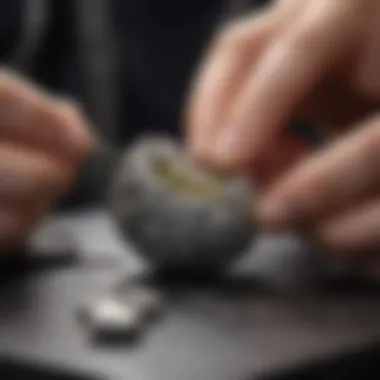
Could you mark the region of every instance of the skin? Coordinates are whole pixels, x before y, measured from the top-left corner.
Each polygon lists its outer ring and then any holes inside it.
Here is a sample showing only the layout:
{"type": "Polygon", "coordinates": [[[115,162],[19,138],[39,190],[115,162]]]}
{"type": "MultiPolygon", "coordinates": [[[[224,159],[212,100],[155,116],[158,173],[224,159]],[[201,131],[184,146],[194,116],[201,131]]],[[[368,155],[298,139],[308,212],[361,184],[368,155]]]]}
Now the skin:
{"type": "Polygon", "coordinates": [[[249,15],[226,26],[218,33],[194,81],[186,107],[185,122],[190,156],[197,161],[223,169],[247,173],[261,190],[259,202],[253,208],[256,216],[266,229],[279,230],[299,229],[330,254],[342,259],[367,260],[380,253],[380,2],[376,0],[281,0],[259,14],[249,15]],[[314,147],[294,137],[287,128],[289,120],[295,117],[301,117],[315,123],[328,138],[322,146],[314,147]]]}
{"type": "Polygon", "coordinates": [[[5,251],[23,241],[54,206],[57,199],[70,189],[75,179],[75,174],[80,162],[90,149],[92,145],[92,138],[84,120],[77,107],[61,99],[54,98],[28,82],[7,71],[2,71],[0,77],[0,251],[5,251]]]}

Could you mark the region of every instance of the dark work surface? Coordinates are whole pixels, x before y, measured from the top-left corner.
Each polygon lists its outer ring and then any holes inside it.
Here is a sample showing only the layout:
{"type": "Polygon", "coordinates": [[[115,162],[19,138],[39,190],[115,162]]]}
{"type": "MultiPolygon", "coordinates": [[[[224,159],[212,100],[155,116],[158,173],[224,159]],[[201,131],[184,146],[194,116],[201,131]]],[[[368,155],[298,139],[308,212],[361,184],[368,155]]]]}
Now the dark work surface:
{"type": "Polygon", "coordinates": [[[88,297],[100,293],[127,273],[132,276],[143,268],[131,251],[112,238],[108,223],[101,215],[69,217],[54,226],[58,228],[65,228],[76,236],[81,260],[50,269],[36,270],[4,283],[0,290],[0,358],[0,378],[22,379],[26,378],[79,380],[83,379],[126,380],[259,380],[267,378],[272,380],[352,378],[339,376],[343,373],[339,368],[360,368],[361,378],[370,379],[363,363],[372,370],[377,366],[379,354],[378,350],[354,356],[340,366],[324,361],[355,351],[365,349],[378,341],[380,334],[380,297],[377,292],[349,291],[344,287],[329,293],[299,298],[281,298],[258,288],[253,280],[235,288],[206,285],[202,287],[178,287],[170,292],[168,311],[144,334],[142,343],[129,347],[92,347],[77,322],[75,315],[78,305],[88,297]],[[21,367],[14,366],[19,361],[28,363],[21,367]],[[7,365],[7,358],[13,359],[7,365]]]}
{"type": "Polygon", "coordinates": [[[368,380],[380,378],[380,367],[379,363],[380,357],[380,344],[372,345],[348,354],[338,355],[323,361],[318,361],[308,366],[302,366],[289,371],[285,371],[284,375],[266,377],[266,380],[329,380],[342,379],[349,380],[366,379],[368,380]]]}
{"type": "Polygon", "coordinates": [[[91,375],[59,369],[28,362],[21,362],[13,359],[5,358],[0,361],[0,379],[23,380],[97,380],[97,378],[91,375]]]}

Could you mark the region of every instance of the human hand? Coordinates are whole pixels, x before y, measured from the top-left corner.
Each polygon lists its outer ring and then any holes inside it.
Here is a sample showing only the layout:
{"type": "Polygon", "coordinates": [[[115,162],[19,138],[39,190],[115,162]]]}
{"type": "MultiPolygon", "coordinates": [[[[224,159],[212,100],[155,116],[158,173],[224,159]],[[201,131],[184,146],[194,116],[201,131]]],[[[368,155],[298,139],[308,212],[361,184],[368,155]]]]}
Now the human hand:
{"type": "Polygon", "coordinates": [[[258,16],[250,16],[227,27],[218,35],[209,55],[203,64],[191,92],[186,117],[186,124],[190,154],[198,160],[224,169],[245,171],[262,186],[262,199],[255,206],[256,215],[265,227],[276,229],[301,228],[328,251],[351,257],[378,250],[380,245],[380,172],[377,168],[380,160],[380,2],[376,0],[281,0],[258,16]],[[325,130],[330,139],[321,149],[316,150],[292,137],[286,128],[290,119],[296,116],[306,118],[325,130]]]}
{"type": "Polygon", "coordinates": [[[76,170],[82,158],[89,150],[91,146],[91,135],[86,128],[86,124],[76,107],[66,102],[56,99],[25,81],[8,72],[0,72],[0,252],[20,243],[33,229],[53,206],[56,200],[73,184],[76,170]]]}

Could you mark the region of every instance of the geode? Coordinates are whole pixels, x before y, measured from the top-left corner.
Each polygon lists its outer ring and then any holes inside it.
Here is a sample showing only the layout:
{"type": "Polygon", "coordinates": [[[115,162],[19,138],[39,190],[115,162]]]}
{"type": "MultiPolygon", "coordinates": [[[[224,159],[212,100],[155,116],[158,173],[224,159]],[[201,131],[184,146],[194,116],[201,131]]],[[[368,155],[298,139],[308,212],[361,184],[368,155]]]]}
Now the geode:
{"type": "Polygon", "coordinates": [[[165,136],[147,136],[136,141],[122,156],[110,186],[109,199],[111,214],[121,235],[136,247],[139,253],[157,268],[212,270],[219,270],[226,267],[242,255],[255,236],[256,228],[253,222],[250,208],[252,192],[249,183],[239,176],[215,173],[208,169],[202,168],[188,160],[180,143],[165,136]]]}

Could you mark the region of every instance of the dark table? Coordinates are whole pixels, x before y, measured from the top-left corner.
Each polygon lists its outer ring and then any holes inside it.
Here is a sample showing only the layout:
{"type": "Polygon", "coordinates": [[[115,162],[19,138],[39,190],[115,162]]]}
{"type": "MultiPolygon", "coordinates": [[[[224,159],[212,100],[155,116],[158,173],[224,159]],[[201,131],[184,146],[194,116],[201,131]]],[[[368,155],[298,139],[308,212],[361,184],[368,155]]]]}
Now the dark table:
{"type": "MultiPolygon", "coordinates": [[[[44,229],[44,233],[49,234],[49,230],[65,230],[75,240],[82,260],[79,264],[45,271],[32,272],[15,281],[11,281],[0,288],[0,356],[13,362],[23,360],[32,365],[38,363],[44,368],[59,368],[90,375],[89,379],[133,380],[257,380],[265,376],[281,374],[288,369],[296,368],[359,349],[380,341],[380,297],[375,293],[351,293],[308,295],[301,298],[288,299],[266,292],[225,293],[213,288],[178,290],[173,303],[163,317],[146,333],[142,342],[136,346],[112,348],[91,346],[77,323],[75,312],[79,304],[87,297],[98,294],[119,279],[143,272],[144,266],[132,249],[119,240],[105,214],[100,211],[51,219],[44,229]]],[[[278,241],[262,236],[252,249],[252,255],[244,263],[244,268],[254,269],[256,259],[280,243],[284,249],[284,240],[278,241]]],[[[0,373],[11,366],[0,363],[0,373]]],[[[61,378],[49,376],[45,379],[61,378]]],[[[81,379],[73,375],[72,380],[81,379]]]]}

